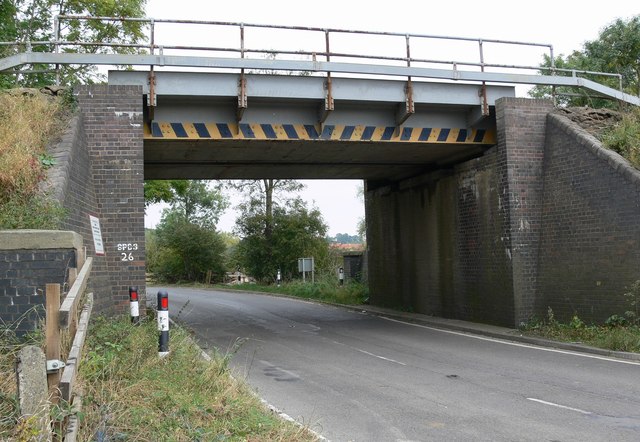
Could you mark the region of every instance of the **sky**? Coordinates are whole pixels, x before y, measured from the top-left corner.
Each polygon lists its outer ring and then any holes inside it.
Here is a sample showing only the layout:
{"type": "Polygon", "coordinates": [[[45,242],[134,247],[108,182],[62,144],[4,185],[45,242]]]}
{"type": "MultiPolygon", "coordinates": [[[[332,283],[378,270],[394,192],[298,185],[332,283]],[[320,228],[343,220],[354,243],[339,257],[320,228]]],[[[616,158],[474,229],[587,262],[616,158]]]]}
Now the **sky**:
{"type": "MultiPolygon", "coordinates": [[[[296,0],[245,0],[241,1],[183,0],[178,2],[163,0],[147,0],[147,17],[159,19],[203,20],[271,25],[297,26],[464,37],[551,44],[556,55],[567,55],[576,50],[581,50],[585,42],[596,39],[601,30],[618,18],[627,19],[640,14],[636,2],[628,0],[610,0],[606,2],[559,1],[540,0],[533,2],[520,2],[512,0],[462,0],[450,1],[406,0],[397,3],[368,1],[324,0],[316,2],[296,0]]],[[[301,193],[303,198],[320,209],[332,235],[343,233],[356,234],[358,221],[364,216],[363,202],[356,193],[361,181],[337,181],[316,180],[304,182],[307,188],[301,193]]],[[[191,44],[206,46],[217,44],[202,33],[191,36],[176,31],[172,37],[191,44]]],[[[515,64],[538,65],[542,59],[540,54],[526,54],[514,52],[510,60],[515,64]],[[520,61],[526,55],[529,59],[520,61]]],[[[154,227],[160,219],[162,207],[157,205],[147,209],[145,227],[154,227]]],[[[220,231],[232,231],[237,213],[228,210],[217,225],[220,231]]],[[[459,48],[443,46],[444,55],[459,48]]],[[[367,46],[384,52],[372,42],[367,46]]],[[[517,94],[521,95],[527,91],[518,87],[517,94]]]]}

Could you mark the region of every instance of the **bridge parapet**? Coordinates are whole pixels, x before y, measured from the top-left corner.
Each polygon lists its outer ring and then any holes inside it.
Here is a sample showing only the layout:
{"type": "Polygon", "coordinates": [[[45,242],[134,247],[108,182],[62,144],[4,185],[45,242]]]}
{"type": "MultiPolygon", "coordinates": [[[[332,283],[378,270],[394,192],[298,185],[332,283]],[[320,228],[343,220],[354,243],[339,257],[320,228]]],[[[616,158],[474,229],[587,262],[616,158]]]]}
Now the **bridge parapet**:
{"type": "MultiPolygon", "coordinates": [[[[56,32],[53,41],[5,42],[0,45],[14,47],[14,55],[0,60],[0,71],[9,72],[25,64],[39,64],[59,66],[79,64],[146,66],[150,68],[150,84],[153,90],[153,71],[167,67],[178,67],[196,69],[228,69],[245,74],[255,71],[263,73],[283,72],[298,75],[319,75],[325,78],[325,112],[333,109],[332,75],[385,76],[406,78],[406,106],[399,119],[413,112],[413,84],[416,79],[434,79],[480,83],[483,115],[489,112],[483,88],[488,83],[533,84],[584,88],[594,93],[640,106],[640,98],[623,93],[621,84],[618,91],[580,76],[616,77],[621,82],[620,74],[585,72],[557,68],[553,65],[554,53],[552,44],[489,39],[401,33],[208,21],[141,18],[61,16],[55,19],[56,32]],[[149,33],[139,41],[122,41],[100,42],[67,40],[61,31],[63,22],[99,20],[123,26],[129,22],[140,23],[149,33]],[[517,48],[518,53],[534,53],[535,62],[512,63],[514,52],[505,48],[517,48]],[[541,76],[538,62],[544,54],[548,56],[552,64],[541,76]],[[207,40],[221,42],[219,46],[203,46],[201,35],[207,35],[207,40]],[[190,40],[179,41],[178,35],[193,35],[190,40]],[[452,57],[452,44],[458,52],[452,57]],[[305,49],[294,48],[293,45],[304,45],[305,49]]],[[[246,84],[241,80],[238,85],[238,117],[246,104],[246,84]]],[[[151,105],[155,105],[155,95],[152,90],[149,96],[151,105]]]]}

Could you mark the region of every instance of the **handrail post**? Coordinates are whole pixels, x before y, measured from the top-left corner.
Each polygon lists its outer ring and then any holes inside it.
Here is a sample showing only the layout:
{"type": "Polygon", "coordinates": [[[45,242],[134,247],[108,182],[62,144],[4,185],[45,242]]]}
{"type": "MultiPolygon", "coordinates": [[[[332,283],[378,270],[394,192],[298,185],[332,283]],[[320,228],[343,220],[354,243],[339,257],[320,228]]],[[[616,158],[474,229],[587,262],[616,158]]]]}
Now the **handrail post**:
{"type": "MultiPolygon", "coordinates": [[[[556,75],[555,64],[555,60],[553,46],[549,44],[549,46],[551,73],[552,76],[556,75]]],[[[552,101],[555,107],[556,104],[557,106],[557,101],[556,86],[552,86],[552,101]]]]}
{"type": "MultiPolygon", "coordinates": [[[[154,64],[150,65],[149,78],[149,88],[148,103],[150,120],[154,120],[154,110],[156,105],[155,88],[156,78],[155,80],[154,64]]],[[[155,23],[154,19],[150,19],[150,34],[149,38],[150,50],[150,55],[155,55],[155,23]]]]}
{"type": "MultiPolygon", "coordinates": [[[[54,51],[57,55],[59,52],[60,29],[60,23],[58,14],[54,18],[54,51]]],[[[56,63],[55,67],[56,75],[56,86],[60,86],[60,65],[56,63]]]]}
{"type": "MultiPolygon", "coordinates": [[[[401,127],[408,118],[415,113],[415,106],[413,96],[412,78],[409,74],[407,78],[407,83],[405,86],[405,107],[403,111],[402,105],[400,105],[395,119],[396,127],[394,136],[399,136],[401,127]]],[[[410,34],[405,34],[406,54],[406,61],[407,67],[411,67],[410,34]]]]}
{"type": "MultiPolygon", "coordinates": [[[[326,120],[330,112],[334,110],[334,102],[332,94],[332,83],[331,72],[327,70],[327,74],[325,84],[325,97],[324,108],[320,110],[319,117],[319,126],[320,132],[322,132],[324,123],[326,120]]],[[[331,61],[330,44],[330,33],[329,29],[324,29],[325,37],[325,56],[327,63],[331,61]]]]}
{"type": "MultiPolygon", "coordinates": [[[[236,112],[237,134],[239,134],[240,130],[240,123],[243,117],[244,112],[247,108],[247,100],[246,83],[245,70],[243,66],[240,71],[240,76],[238,86],[238,100],[236,112]]],[[[245,28],[243,22],[240,25],[240,55],[241,59],[245,59],[245,28]]]]}
{"type": "MultiPolygon", "coordinates": [[[[482,116],[489,116],[490,113],[489,110],[486,87],[486,82],[482,81],[480,92],[480,96],[482,100],[482,116]]],[[[478,39],[479,46],[480,66],[481,72],[485,72],[485,63],[484,56],[483,39],[478,39]]]]}

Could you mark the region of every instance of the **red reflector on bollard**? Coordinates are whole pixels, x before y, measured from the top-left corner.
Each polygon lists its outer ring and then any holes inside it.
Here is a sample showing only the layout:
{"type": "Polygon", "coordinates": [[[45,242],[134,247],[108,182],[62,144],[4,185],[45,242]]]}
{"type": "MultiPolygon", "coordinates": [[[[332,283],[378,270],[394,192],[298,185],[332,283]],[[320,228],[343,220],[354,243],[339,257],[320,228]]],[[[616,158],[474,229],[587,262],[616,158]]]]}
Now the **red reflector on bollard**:
{"type": "Polygon", "coordinates": [[[138,301],[138,287],[136,286],[131,286],[130,288],[129,286],[130,301],[133,302],[138,301]]]}
{"type": "Polygon", "coordinates": [[[166,297],[162,298],[161,299],[161,308],[164,309],[168,309],[168,298],[166,297]]]}

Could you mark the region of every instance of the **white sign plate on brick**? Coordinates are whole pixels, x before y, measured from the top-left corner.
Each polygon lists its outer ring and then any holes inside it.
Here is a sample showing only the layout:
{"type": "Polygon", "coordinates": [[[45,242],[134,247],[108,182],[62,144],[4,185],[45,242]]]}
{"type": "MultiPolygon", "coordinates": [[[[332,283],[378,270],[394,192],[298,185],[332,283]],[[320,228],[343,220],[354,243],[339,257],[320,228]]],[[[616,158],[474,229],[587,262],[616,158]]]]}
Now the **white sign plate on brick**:
{"type": "Polygon", "coordinates": [[[99,218],[89,215],[94,242],[95,251],[96,255],[105,255],[101,232],[100,223],[99,218]]]}

